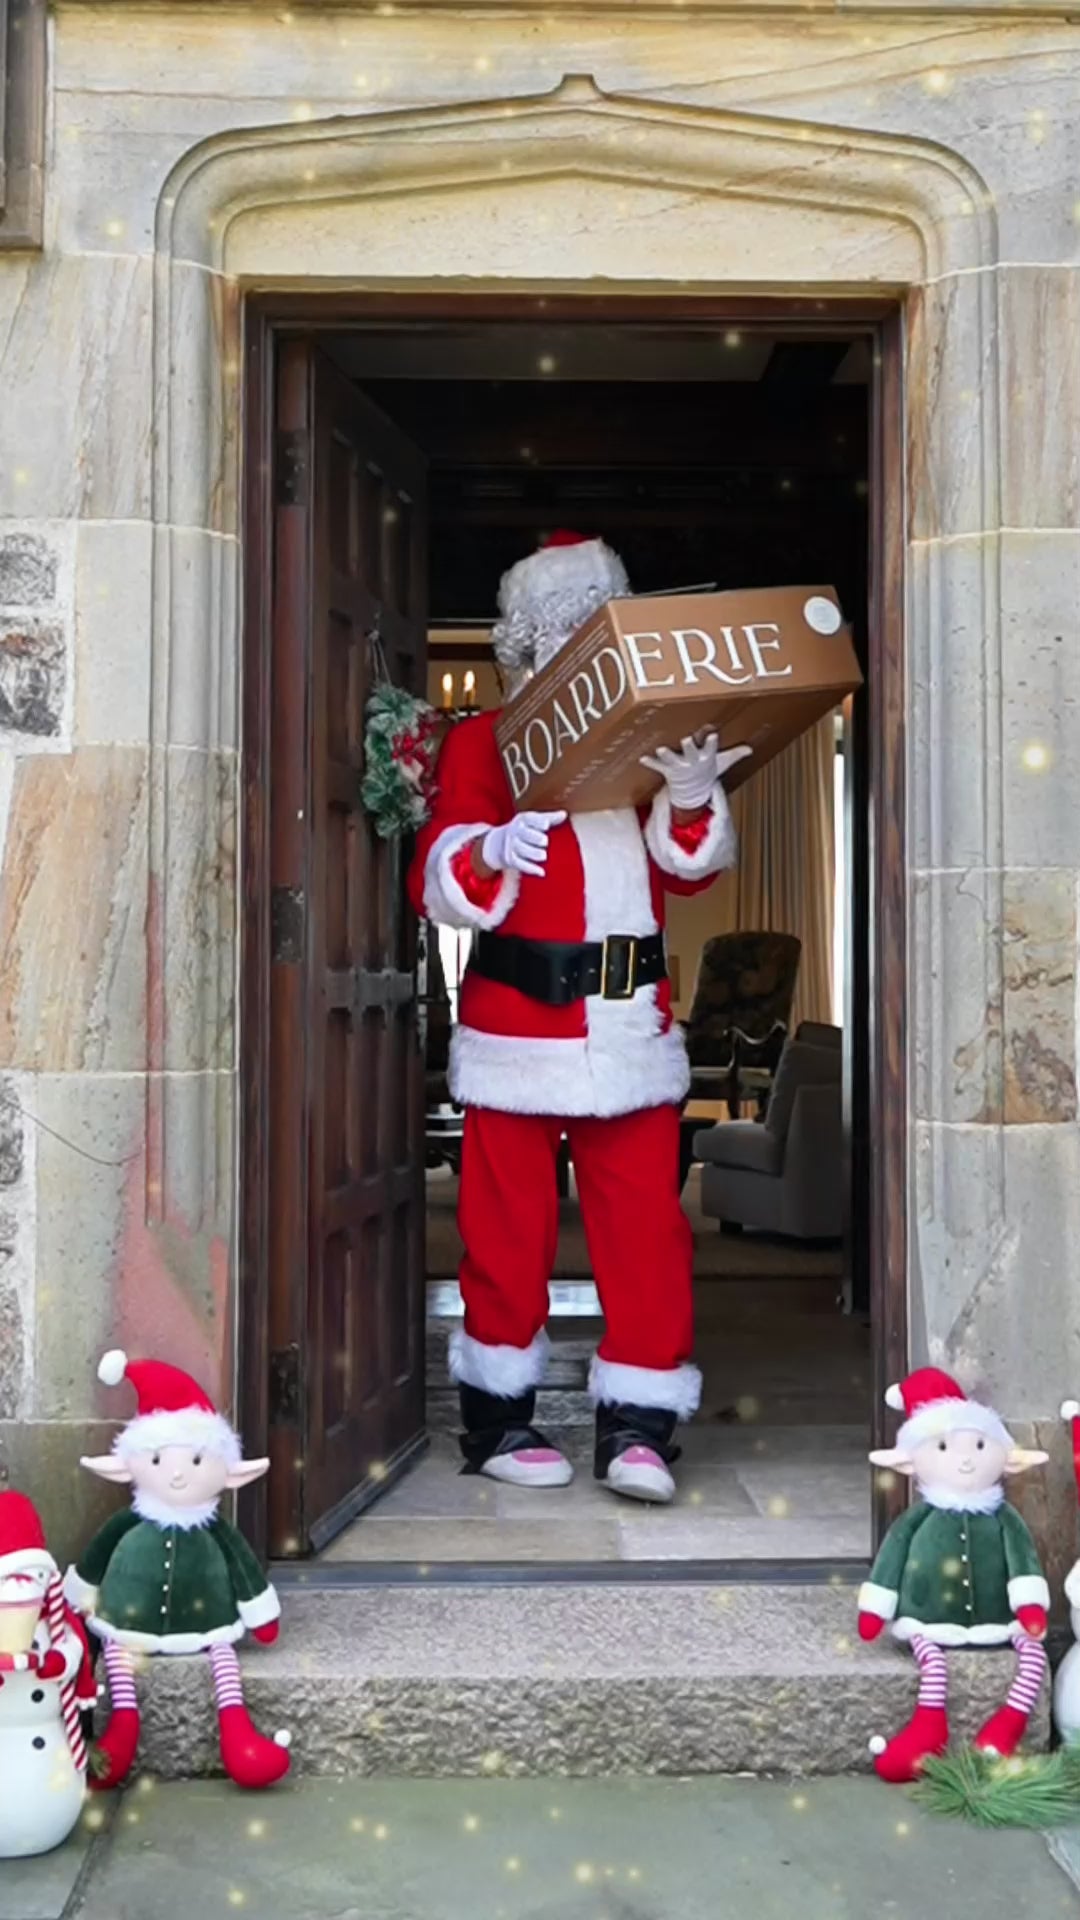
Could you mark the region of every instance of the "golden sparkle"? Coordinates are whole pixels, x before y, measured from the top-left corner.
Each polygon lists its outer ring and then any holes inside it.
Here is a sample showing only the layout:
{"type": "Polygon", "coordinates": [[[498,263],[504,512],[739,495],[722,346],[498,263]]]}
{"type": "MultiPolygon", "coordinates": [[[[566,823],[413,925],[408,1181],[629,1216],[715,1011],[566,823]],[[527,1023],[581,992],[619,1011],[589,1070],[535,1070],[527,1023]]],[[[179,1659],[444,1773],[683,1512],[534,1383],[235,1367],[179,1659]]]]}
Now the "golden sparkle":
{"type": "Polygon", "coordinates": [[[952,79],[946,71],[940,68],[934,68],[929,70],[924,79],[924,87],[929,93],[941,96],[952,90],[952,79]]]}
{"type": "Polygon", "coordinates": [[[731,349],[736,349],[740,347],[742,343],[742,338],[741,334],[738,330],[732,329],[726,332],[724,336],[724,342],[725,346],[731,349]]]}
{"type": "Polygon", "coordinates": [[[735,1410],[738,1420],[743,1423],[752,1424],[760,1419],[761,1411],[760,1401],[753,1395],[739,1396],[735,1403],[735,1410]]]}
{"type": "Polygon", "coordinates": [[[378,1841],[383,1841],[387,1839],[389,1834],[389,1828],[387,1824],[383,1823],[378,1823],[373,1829],[373,1837],[378,1841]]]}
{"type": "Polygon", "coordinates": [[[490,57],[486,55],[478,55],[474,62],[475,71],[479,73],[487,73],[491,68],[492,63],[490,57]]]}
{"type": "Polygon", "coordinates": [[[768,1500],[766,1509],[768,1516],[774,1519],[784,1519],[790,1515],[790,1504],[784,1495],[774,1495],[768,1500]]]}
{"type": "Polygon", "coordinates": [[[264,1819],[256,1818],[249,1821],[246,1828],[248,1836],[253,1839],[264,1838],[268,1830],[268,1824],[264,1819]]]}
{"type": "Polygon", "coordinates": [[[562,1816],[562,1811],[560,1807],[556,1806],[552,1806],[549,1810],[549,1818],[553,1821],[558,1821],[562,1816]]]}
{"type": "Polygon", "coordinates": [[[522,1863],[519,1857],[515,1856],[509,1856],[505,1862],[505,1870],[511,1874],[516,1874],[520,1872],[522,1863]]]}
{"type": "Polygon", "coordinates": [[[350,1819],[349,1825],[352,1832],[359,1834],[366,1832],[366,1821],[364,1817],[360,1816],[355,1816],[350,1819]]]}
{"type": "Polygon", "coordinates": [[[549,354],[541,355],[538,361],[538,368],[541,373],[548,374],[554,373],[557,368],[557,362],[554,356],[549,354]]]}
{"type": "Polygon", "coordinates": [[[1050,763],[1050,753],[1042,742],[1033,741],[1028,743],[1022,751],[1021,760],[1023,765],[1027,771],[1036,773],[1046,771],[1050,763]]]}
{"type": "Polygon", "coordinates": [[[595,1880],[596,1876],[595,1868],[589,1862],[579,1862],[574,1869],[574,1878],[577,1883],[584,1885],[592,1884],[595,1880]]]}
{"type": "Polygon", "coordinates": [[[140,1816],[137,1810],[133,1809],[129,1809],[126,1813],[125,1818],[127,1823],[131,1825],[139,1824],[140,1816]]]}
{"type": "Polygon", "coordinates": [[[100,1831],[104,1825],[105,1816],[103,1811],[97,1807],[91,1807],[84,1813],[82,1823],[91,1832],[100,1831]]]}
{"type": "MultiPolygon", "coordinates": [[[[378,1460],[371,1463],[369,1470],[370,1478],[377,1483],[384,1481],[388,1476],[388,1467],[384,1461],[378,1460]]],[[[384,513],[383,517],[385,524],[397,520],[397,512],[389,507],[384,513]]]]}
{"type": "Polygon", "coordinates": [[[898,1837],[908,1837],[910,1830],[909,1824],[905,1821],[901,1820],[896,1823],[895,1831],[898,1837]]]}
{"type": "Polygon", "coordinates": [[[241,1908],[247,1904],[247,1895],[245,1891],[238,1887],[234,1887],[229,1890],[227,1897],[229,1905],[234,1908],[241,1908]]]}
{"type": "Polygon", "coordinates": [[[304,122],[311,121],[313,117],[313,109],[309,102],[301,102],[294,105],[292,117],[295,121],[304,122]]]}
{"type": "Polygon", "coordinates": [[[792,1809],[797,1812],[803,1812],[807,1809],[808,1803],[806,1796],[802,1794],[795,1794],[792,1798],[791,1803],[792,1809]]]}
{"type": "Polygon", "coordinates": [[[490,1774],[498,1772],[503,1763],[503,1756],[500,1750],[494,1749],[488,1751],[482,1756],[481,1765],[483,1772],[490,1774]]]}
{"type": "Polygon", "coordinates": [[[476,1833],[480,1827],[480,1821],[478,1816],[474,1814],[467,1814],[463,1820],[463,1828],[466,1833],[476,1833]]]}
{"type": "Polygon", "coordinates": [[[125,223],[116,217],[105,222],[104,231],[109,238],[118,239],[124,236],[125,230],[125,223]]]}

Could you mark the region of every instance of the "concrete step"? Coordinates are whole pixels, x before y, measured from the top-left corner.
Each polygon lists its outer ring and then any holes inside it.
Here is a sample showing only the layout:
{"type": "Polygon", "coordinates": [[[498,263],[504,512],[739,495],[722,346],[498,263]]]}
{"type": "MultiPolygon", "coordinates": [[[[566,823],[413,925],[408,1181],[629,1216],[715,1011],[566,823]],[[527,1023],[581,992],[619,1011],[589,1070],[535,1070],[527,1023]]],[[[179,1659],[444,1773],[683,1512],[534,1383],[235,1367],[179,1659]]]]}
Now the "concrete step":
{"type": "MultiPolygon", "coordinates": [[[[701,1585],[655,1583],[645,1586],[371,1586],[286,1593],[282,1639],[274,1649],[245,1646],[242,1661],[252,1715],[265,1731],[290,1727],[297,1772],[328,1775],[507,1776],[740,1773],[797,1775],[865,1771],[869,1735],[892,1733],[910,1716],[915,1700],[915,1663],[901,1649],[862,1646],[855,1632],[855,1587],[759,1584],[701,1585]]],[[[171,1778],[217,1771],[208,1665],[204,1658],[160,1659],[147,1662],[138,1681],[146,1712],[141,1764],[151,1773],[171,1778]]],[[[969,1734],[1004,1697],[1012,1671],[1012,1655],[996,1651],[950,1655],[954,1729],[969,1734]]],[[[1046,1745],[1048,1721],[1044,1698],[1033,1744],[1046,1745]]]]}

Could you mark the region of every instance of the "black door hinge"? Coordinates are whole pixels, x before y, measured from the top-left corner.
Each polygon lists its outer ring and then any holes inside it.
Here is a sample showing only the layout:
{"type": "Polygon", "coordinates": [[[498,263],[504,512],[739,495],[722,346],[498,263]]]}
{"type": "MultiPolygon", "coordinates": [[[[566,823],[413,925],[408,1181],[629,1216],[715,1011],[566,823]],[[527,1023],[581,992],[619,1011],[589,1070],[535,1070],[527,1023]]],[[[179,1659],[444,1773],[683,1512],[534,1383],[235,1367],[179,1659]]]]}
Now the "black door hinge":
{"type": "Polygon", "coordinates": [[[302,505],[306,498],[309,464],[310,437],[305,429],[279,431],[276,437],[275,497],[278,506],[302,505]]]}
{"type": "Polygon", "coordinates": [[[305,912],[305,896],[302,888],[274,887],[271,893],[270,916],[270,948],[272,961],[299,964],[304,957],[305,912]]]}
{"type": "Polygon", "coordinates": [[[300,1349],[295,1342],[286,1347],[272,1351],[270,1357],[270,1377],[269,1412],[271,1425],[298,1425],[300,1409],[300,1349]]]}

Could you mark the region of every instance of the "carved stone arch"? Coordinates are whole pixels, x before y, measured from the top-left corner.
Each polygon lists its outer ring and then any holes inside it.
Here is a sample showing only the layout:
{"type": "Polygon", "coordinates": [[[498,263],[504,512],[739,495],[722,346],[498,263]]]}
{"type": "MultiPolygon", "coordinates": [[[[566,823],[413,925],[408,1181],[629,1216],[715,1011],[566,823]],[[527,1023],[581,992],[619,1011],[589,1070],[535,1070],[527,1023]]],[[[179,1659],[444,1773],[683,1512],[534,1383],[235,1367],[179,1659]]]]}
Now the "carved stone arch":
{"type": "MultiPolygon", "coordinates": [[[[187,1168],[186,1216],[234,1236],[235,895],[220,892],[194,926],[180,838],[228,849],[235,819],[239,651],[239,434],[242,290],[276,285],[545,287],[752,292],[894,293],[907,304],[908,552],[944,534],[998,528],[1000,471],[996,213],[983,181],[963,158],[929,141],[605,93],[578,76],[546,96],[235,130],[197,146],[175,166],[160,199],[155,232],[151,884],[149,976],[148,1212],[168,1214],[181,1160],[187,1168]],[[585,203],[613,210],[580,247],[560,217],[546,230],[521,222],[521,209],[585,203]],[[200,736],[211,743],[195,775],[174,763],[194,687],[202,702],[200,736]],[[176,529],[205,529],[205,564],[182,567],[174,546],[176,529]]],[[[966,688],[986,749],[966,788],[983,868],[1001,868],[1000,784],[994,766],[999,673],[998,588],[988,565],[976,586],[982,634],[981,684],[966,688]]],[[[911,703],[923,699],[947,652],[948,611],[932,565],[909,568],[906,658],[911,703]]],[[[921,737],[913,725],[908,784],[913,843],[932,844],[945,808],[957,806],[955,778],[921,737]]],[[[914,935],[936,952],[943,938],[933,891],[913,900],[914,935]]],[[[1000,992],[1000,941],[988,930],[982,952],[988,1006],[1000,992]]],[[[931,1008],[916,1012],[932,1059],[942,1051],[931,1008]]]]}

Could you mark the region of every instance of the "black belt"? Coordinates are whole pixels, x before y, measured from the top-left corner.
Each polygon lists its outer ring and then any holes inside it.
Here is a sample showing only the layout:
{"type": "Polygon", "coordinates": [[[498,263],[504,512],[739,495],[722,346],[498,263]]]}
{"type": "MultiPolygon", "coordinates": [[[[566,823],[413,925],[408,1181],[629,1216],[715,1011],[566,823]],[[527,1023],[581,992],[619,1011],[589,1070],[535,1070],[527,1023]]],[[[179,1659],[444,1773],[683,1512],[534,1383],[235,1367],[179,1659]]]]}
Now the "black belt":
{"type": "Polygon", "coordinates": [[[506,985],[548,1005],[566,1005],[596,994],[610,1000],[629,1000],[639,987],[660,982],[667,974],[664,940],[660,933],[645,937],[614,935],[601,942],[565,943],[529,940],[518,936],[480,932],[474,937],[468,969],[489,980],[506,985]]]}

